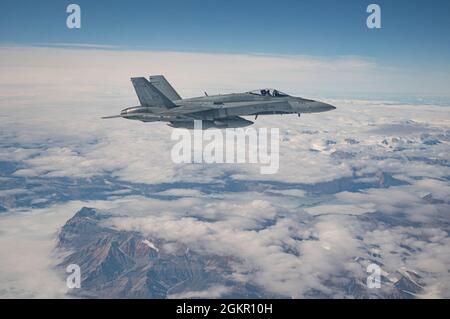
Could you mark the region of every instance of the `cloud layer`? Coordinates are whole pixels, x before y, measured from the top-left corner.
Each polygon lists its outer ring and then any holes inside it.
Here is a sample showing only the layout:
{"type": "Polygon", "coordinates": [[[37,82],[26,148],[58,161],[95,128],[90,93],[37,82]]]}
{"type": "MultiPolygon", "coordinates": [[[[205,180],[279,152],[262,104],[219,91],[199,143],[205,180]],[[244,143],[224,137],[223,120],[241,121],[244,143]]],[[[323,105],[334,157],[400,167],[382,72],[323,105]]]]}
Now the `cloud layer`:
{"type": "MultiPolygon", "coordinates": [[[[233,279],[259,285],[273,293],[291,297],[345,297],[364,296],[387,297],[403,296],[450,297],[449,201],[450,123],[448,107],[425,101],[415,103],[359,100],[326,100],[339,108],[334,112],[300,117],[291,116],[259,118],[255,127],[279,127],[281,132],[280,169],[277,174],[260,176],[258,165],[174,165],[170,159],[172,129],[161,123],[144,124],[123,120],[101,121],[99,116],[115,114],[122,108],[137,103],[128,77],[163,72],[186,97],[206,90],[213,92],[227,92],[262,86],[275,86],[294,93],[332,87],[342,91],[357,82],[364,88],[387,74],[375,64],[359,58],[349,58],[326,61],[317,58],[154,52],[111,51],[37,48],[1,48],[0,53],[0,144],[0,205],[5,211],[0,217],[0,283],[2,296],[62,296],[65,292],[64,279],[52,268],[58,261],[53,254],[54,236],[60,226],[81,206],[91,206],[115,213],[115,217],[104,222],[110,227],[143,232],[149,239],[156,238],[187,245],[191,248],[235,258],[233,279]],[[74,201],[68,194],[55,201],[50,186],[63,187],[99,183],[93,193],[103,196],[95,201],[74,201]],[[376,263],[383,268],[383,285],[381,291],[366,291],[366,265],[376,263]],[[415,281],[420,289],[406,292],[395,286],[402,277],[415,281]],[[19,201],[27,196],[33,199],[29,204],[19,201]],[[105,184],[113,191],[104,193],[105,184]]],[[[188,291],[182,297],[204,296],[207,292],[219,297],[230,287],[215,286],[206,291],[188,291]]]]}

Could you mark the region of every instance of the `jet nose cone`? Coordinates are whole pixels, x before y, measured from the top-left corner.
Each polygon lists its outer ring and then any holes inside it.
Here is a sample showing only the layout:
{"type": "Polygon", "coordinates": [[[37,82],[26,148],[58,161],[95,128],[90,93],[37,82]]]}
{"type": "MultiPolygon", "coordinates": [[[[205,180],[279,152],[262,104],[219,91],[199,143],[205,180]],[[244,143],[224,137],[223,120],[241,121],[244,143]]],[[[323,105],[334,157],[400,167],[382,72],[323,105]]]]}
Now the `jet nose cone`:
{"type": "Polygon", "coordinates": [[[313,113],[314,112],[326,112],[331,111],[336,109],[337,108],[329,104],[321,102],[313,102],[311,108],[313,113]]]}
{"type": "Polygon", "coordinates": [[[323,103],[322,102],[322,107],[324,110],[325,111],[331,111],[336,109],[336,107],[329,104],[323,103]]]}

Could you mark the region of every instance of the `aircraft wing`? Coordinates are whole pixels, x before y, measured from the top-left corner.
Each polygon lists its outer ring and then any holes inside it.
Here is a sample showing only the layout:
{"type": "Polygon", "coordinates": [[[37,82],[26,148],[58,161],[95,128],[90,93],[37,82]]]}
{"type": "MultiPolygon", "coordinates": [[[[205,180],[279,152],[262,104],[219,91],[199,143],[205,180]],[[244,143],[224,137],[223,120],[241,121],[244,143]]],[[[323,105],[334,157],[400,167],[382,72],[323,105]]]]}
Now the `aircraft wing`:
{"type": "Polygon", "coordinates": [[[208,102],[207,103],[203,102],[196,102],[194,103],[190,103],[179,106],[178,107],[166,110],[160,110],[156,111],[161,114],[168,115],[186,115],[190,113],[195,113],[199,112],[212,110],[217,109],[219,109],[223,107],[223,105],[216,105],[212,103],[208,102]]]}
{"type": "MultiPolygon", "coordinates": [[[[268,102],[256,101],[249,101],[245,102],[235,102],[220,104],[214,104],[210,102],[197,102],[187,103],[178,107],[170,109],[166,109],[158,110],[159,114],[170,115],[183,115],[187,116],[191,113],[196,113],[200,112],[221,109],[232,109],[239,108],[243,109],[245,113],[245,108],[248,107],[250,108],[255,105],[260,105],[265,104],[269,107],[275,103],[279,103],[281,102],[266,101],[268,102]]],[[[283,100],[281,103],[285,103],[283,100]]],[[[252,114],[251,112],[248,114],[252,114]]],[[[241,115],[247,115],[243,114],[241,115]]]]}
{"type": "Polygon", "coordinates": [[[181,115],[178,116],[157,114],[153,113],[132,113],[134,114],[127,116],[120,115],[106,116],[101,118],[103,119],[124,118],[139,118],[139,120],[141,120],[145,122],[168,121],[179,121],[194,120],[195,118],[193,117],[181,115]]]}

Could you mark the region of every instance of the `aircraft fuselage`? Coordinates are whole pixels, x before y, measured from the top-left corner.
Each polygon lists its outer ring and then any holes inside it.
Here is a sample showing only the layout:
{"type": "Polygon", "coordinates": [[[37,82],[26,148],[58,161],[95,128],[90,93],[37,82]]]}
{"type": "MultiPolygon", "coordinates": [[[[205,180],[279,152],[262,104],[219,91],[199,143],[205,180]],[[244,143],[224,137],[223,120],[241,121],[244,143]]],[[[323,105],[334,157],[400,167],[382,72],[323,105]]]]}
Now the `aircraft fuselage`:
{"type": "Polygon", "coordinates": [[[285,114],[315,113],[329,111],[335,109],[335,107],[325,103],[291,96],[279,97],[258,96],[250,93],[242,93],[240,94],[230,94],[199,97],[173,101],[176,107],[171,109],[159,108],[153,108],[138,106],[124,109],[121,114],[124,118],[146,121],[155,121],[157,117],[161,121],[182,121],[187,120],[186,116],[193,119],[199,120],[210,121],[238,116],[253,116],[262,115],[285,114]]]}
{"type": "Polygon", "coordinates": [[[150,82],[143,77],[131,78],[132,82],[141,105],[123,109],[120,115],[113,116],[105,118],[114,118],[118,117],[146,122],[155,122],[159,121],[170,122],[170,126],[191,128],[196,120],[206,121],[204,127],[244,127],[254,123],[241,116],[252,116],[280,114],[293,114],[325,112],[335,109],[335,107],[322,102],[291,96],[275,89],[263,89],[242,93],[238,93],[182,99],[165,78],[161,75],[150,76],[150,82]]]}

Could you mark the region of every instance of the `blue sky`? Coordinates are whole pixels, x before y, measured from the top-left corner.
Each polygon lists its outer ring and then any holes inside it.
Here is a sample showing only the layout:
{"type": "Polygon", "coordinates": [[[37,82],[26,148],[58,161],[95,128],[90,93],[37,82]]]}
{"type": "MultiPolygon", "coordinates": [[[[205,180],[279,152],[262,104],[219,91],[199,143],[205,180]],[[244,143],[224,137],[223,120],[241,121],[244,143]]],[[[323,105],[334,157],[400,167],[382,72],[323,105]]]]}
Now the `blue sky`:
{"type": "Polygon", "coordinates": [[[256,53],[308,55],[324,57],[349,56],[360,56],[371,58],[388,66],[407,66],[420,69],[450,70],[450,22],[448,18],[450,11],[450,1],[442,0],[427,1],[423,0],[368,1],[360,0],[337,1],[333,0],[305,1],[189,1],[64,1],[58,0],[38,1],[2,0],[0,6],[0,44],[29,44],[38,45],[56,43],[85,43],[122,46],[122,48],[206,52],[256,53]],[[68,30],[65,25],[67,14],[64,9],[70,3],[78,3],[82,9],[82,28],[78,30],[68,30]],[[378,3],[382,10],[382,30],[369,30],[365,23],[367,17],[366,6],[373,2],[378,3]]]}

